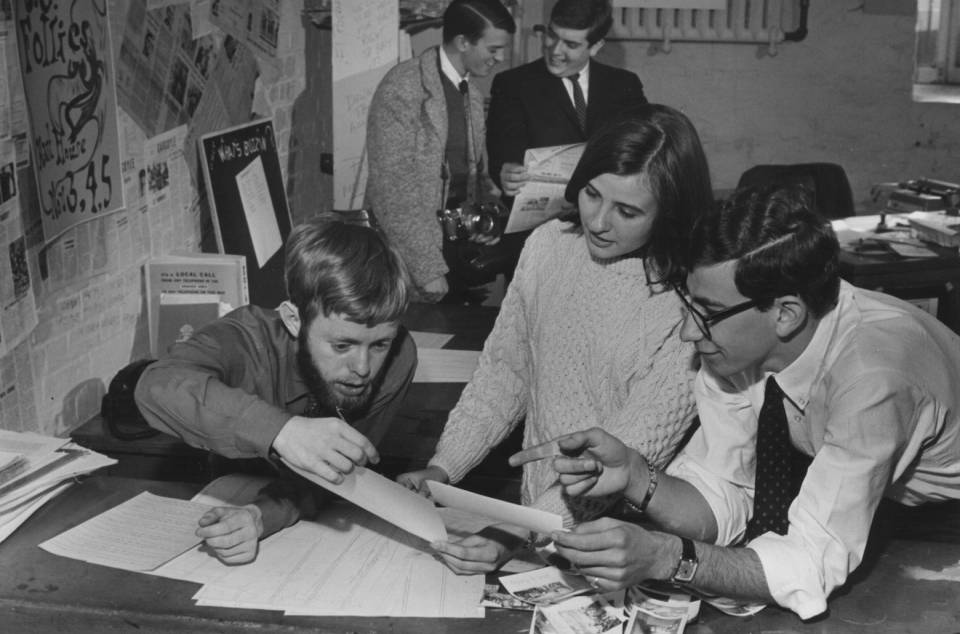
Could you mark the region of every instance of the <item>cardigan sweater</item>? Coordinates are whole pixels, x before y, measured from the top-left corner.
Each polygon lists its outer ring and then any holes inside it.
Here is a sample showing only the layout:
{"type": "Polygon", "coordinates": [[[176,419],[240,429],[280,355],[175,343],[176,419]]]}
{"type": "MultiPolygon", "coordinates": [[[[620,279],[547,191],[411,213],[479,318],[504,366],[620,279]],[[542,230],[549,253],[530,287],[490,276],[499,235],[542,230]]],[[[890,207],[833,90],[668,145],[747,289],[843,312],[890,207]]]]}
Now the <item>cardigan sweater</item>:
{"type": "MultiPolygon", "coordinates": [[[[367,142],[369,172],[366,189],[365,205],[371,209],[387,236],[399,251],[409,270],[415,286],[419,290],[448,271],[442,252],[443,236],[436,214],[443,204],[443,166],[448,130],[447,106],[439,67],[439,49],[433,46],[419,56],[402,62],[391,69],[377,87],[368,113],[367,142]]],[[[478,89],[470,89],[473,148],[484,148],[485,128],[483,99],[478,89]]],[[[483,179],[478,190],[490,193],[499,192],[486,174],[482,150],[478,154],[478,179],[483,179]]]]}
{"type": "MultiPolygon", "coordinates": [[[[537,228],[528,239],[491,334],[486,341],[475,372],[450,415],[430,464],[443,468],[454,483],[461,479],[525,417],[524,448],[545,442],[561,435],[599,426],[645,456],[658,469],[669,463],[695,414],[692,385],[695,374],[693,346],[680,341],[681,312],[678,298],[660,285],[648,283],[643,259],[634,257],[605,261],[592,259],[581,231],[556,219],[537,228]]],[[[527,463],[523,470],[522,503],[563,515],[566,524],[595,517],[615,500],[567,499],[561,492],[549,460],[527,463]]]]}

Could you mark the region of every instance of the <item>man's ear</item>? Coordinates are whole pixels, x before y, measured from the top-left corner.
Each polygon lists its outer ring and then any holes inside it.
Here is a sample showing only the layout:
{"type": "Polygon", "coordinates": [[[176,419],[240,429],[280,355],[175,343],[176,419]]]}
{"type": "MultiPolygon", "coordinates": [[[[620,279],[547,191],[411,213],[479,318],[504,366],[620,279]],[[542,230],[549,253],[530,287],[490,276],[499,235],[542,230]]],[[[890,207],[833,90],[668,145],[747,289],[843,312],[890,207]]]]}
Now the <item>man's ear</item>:
{"type": "Polygon", "coordinates": [[[605,43],[605,39],[602,38],[596,42],[589,47],[588,51],[590,58],[594,56],[598,53],[605,43]]]}
{"type": "Polygon", "coordinates": [[[772,308],[776,318],[775,326],[777,335],[783,339],[790,338],[807,323],[809,311],[804,301],[798,295],[785,295],[776,299],[772,308]]]}
{"type": "Polygon", "coordinates": [[[466,35],[462,34],[459,34],[454,37],[453,42],[456,48],[456,50],[462,53],[466,51],[470,43],[470,42],[466,35]]]}
{"type": "Polygon", "coordinates": [[[286,329],[292,337],[297,338],[299,334],[301,326],[301,321],[298,309],[288,300],[283,302],[278,306],[277,310],[286,329]]]}

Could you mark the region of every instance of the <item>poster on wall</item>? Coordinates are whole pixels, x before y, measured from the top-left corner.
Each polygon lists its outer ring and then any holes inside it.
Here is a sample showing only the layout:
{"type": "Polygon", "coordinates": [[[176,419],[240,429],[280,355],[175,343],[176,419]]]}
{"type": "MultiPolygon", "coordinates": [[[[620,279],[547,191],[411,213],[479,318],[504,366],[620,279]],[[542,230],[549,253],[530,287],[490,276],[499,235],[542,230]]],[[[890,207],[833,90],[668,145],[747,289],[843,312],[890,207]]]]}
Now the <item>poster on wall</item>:
{"type": "Polygon", "coordinates": [[[113,62],[110,45],[107,3],[102,0],[65,0],[58,3],[14,0],[22,78],[30,119],[31,143],[36,172],[44,235],[48,242],[73,226],[124,207],[113,62]]]}
{"type": "Polygon", "coordinates": [[[283,277],[283,244],[291,229],[291,224],[273,124],[270,119],[262,119],[202,136],[199,141],[201,161],[219,252],[246,256],[251,304],[273,308],[286,298],[283,277]]]}

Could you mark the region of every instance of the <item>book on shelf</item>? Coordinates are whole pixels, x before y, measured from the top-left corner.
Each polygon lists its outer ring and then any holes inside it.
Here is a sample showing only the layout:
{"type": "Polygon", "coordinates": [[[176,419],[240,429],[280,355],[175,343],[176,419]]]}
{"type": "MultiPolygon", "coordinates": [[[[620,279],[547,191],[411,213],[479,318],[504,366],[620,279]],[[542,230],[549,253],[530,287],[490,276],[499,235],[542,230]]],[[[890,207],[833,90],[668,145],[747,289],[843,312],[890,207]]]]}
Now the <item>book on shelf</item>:
{"type": "Polygon", "coordinates": [[[148,319],[151,353],[154,357],[164,357],[175,342],[189,337],[196,329],[234,309],[249,303],[249,295],[245,257],[240,255],[194,253],[190,254],[172,254],[150,258],[145,265],[148,319]]]}

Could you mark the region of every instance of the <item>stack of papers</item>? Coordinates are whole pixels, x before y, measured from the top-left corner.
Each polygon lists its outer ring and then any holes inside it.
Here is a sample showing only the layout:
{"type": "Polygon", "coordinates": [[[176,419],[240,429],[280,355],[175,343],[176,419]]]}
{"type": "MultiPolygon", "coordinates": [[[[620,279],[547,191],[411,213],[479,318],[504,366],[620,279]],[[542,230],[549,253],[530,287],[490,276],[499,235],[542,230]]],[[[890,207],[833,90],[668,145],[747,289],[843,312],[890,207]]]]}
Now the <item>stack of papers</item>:
{"type": "Polygon", "coordinates": [[[0,540],[5,539],[33,513],[47,501],[70,486],[76,477],[116,463],[113,459],[83,448],[65,439],[28,432],[17,432],[0,430],[0,540]]]}
{"type": "Polygon", "coordinates": [[[261,541],[257,558],[247,565],[226,566],[194,536],[198,520],[211,506],[239,506],[251,502],[267,480],[243,475],[226,476],[213,482],[190,502],[143,493],[39,545],[48,552],[97,564],[204,584],[193,598],[200,605],[281,611],[293,615],[331,615],[469,618],[482,618],[483,575],[458,576],[438,560],[427,542],[474,534],[491,523],[508,520],[551,530],[561,527],[561,517],[479,496],[444,485],[432,490],[453,508],[436,509],[430,501],[367,469],[358,468],[338,485],[322,482],[307,472],[302,475],[343,497],[345,501],[329,505],[314,521],[301,521],[261,541]]]}

